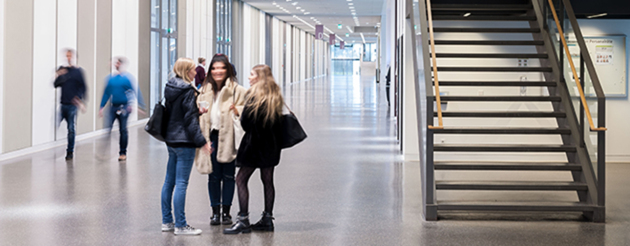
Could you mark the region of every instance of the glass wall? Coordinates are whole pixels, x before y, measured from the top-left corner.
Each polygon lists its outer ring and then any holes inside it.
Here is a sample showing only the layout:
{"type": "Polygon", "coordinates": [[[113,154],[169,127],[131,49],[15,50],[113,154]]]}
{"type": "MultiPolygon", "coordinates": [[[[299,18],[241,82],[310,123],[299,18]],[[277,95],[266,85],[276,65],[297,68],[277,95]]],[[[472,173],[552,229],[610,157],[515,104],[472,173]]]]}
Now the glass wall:
{"type": "Polygon", "coordinates": [[[151,0],[151,56],[150,61],[151,107],[151,113],[155,104],[162,98],[163,89],[167,82],[170,73],[177,58],[177,18],[178,0],[151,0]]]}
{"type": "Polygon", "coordinates": [[[232,57],[232,0],[216,0],[216,42],[217,48],[216,52],[224,54],[228,56],[228,57],[232,57]]]}

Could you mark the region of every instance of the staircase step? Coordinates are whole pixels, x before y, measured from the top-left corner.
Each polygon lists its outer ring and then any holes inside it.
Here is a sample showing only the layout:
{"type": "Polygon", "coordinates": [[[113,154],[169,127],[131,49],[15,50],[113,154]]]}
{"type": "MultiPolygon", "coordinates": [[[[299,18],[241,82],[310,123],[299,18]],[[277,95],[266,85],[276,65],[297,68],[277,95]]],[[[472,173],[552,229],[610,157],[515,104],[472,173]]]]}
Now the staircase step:
{"type": "Polygon", "coordinates": [[[473,15],[466,17],[462,15],[434,15],[433,18],[434,21],[533,21],[537,20],[536,16],[526,16],[522,15],[514,16],[505,16],[483,15],[473,15]]]}
{"type": "Polygon", "coordinates": [[[436,53],[436,58],[541,58],[543,59],[548,58],[548,54],[538,54],[534,53],[524,54],[516,54],[496,53],[436,53]]]}
{"type": "Polygon", "coordinates": [[[435,129],[432,131],[436,134],[559,134],[566,135],[571,134],[571,130],[567,128],[445,128],[443,129],[435,129]]]}
{"type": "Polygon", "coordinates": [[[436,189],[441,190],[525,190],[529,191],[534,190],[543,190],[566,191],[588,190],[588,187],[586,183],[579,182],[559,181],[436,181],[435,183],[436,189]]]}
{"type": "MultiPolygon", "coordinates": [[[[514,111],[510,112],[443,112],[443,117],[454,117],[477,118],[506,118],[504,117],[513,118],[566,118],[566,113],[562,112],[544,111],[535,112],[529,111],[514,111]]],[[[437,112],[434,112],[434,117],[437,117],[437,112]]]]}
{"type": "MultiPolygon", "coordinates": [[[[484,102],[494,102],[517,101],[525,101],[529,102],[538,101],[543,101],[560,102],[562,97],[556,96],[440,96],[442,102],[455,101],[461,101],[484,102]]],[[[433,98],[436,99],[436,97],[433,98]]]]}
{"type": "Polygon", "coordinates": [[[516,11],[527,10],[532,9],[532,5],[526,4],[432,4],[431,9],[433,11],[516,11]]]}
{"type": "Polygon", "coordinates": [[[458,162],[436,161],[434,165],[434,170],[444,170],[448,171],[465,170],[488,171],[581,171],[582,169],[581,165],[565,163],[553,163],[531,162],[458,162]]]}
{"type": "Polygon", "coordinates": [[[542,86],[553,87],[557,86],[557,82],[534,81],[439,81],[440,86],[496,86],[500,87],[507,86],[516,86],[514,87],[523,86],[542,86]]]}
{"type": "Polygon", "coordinates": [[[439,27],[441,28],[434,28],[433,31],[443,33],[463,33],[461,32],[468,33],[540,33],[540,28],[463,28],[459,27],[455,28],[445,28],[439,27]]]}
{"type": "Polygon", "coordinates": [[[437,70],[443,72],[552,72],[552,67],[438,67],[437,70]]]}
{"type": "Polygon", "coordinates": [[[435,40],[435,45],[517,45],[526,46],[537,45],[539,46],[544,45],[544,41],[532,40],[475,40],[435,40]]]}
{"type": "Polygon", "coordinates": [[[493,145],[466,145],[444,144],[435,144],[433,148],[435,152],[436,151],[449,152],[576,152],[576,146],[566,145],[518,145],[501,144],[493,145]]]}
{"type": "Polygon", "coordinates": [[[577,212],[586,211],[594,211],[597,206],[579,202],[538,202],[540,201],[532,202],[504,202],[482,201],[437,201],[437,209],[443,211],[447,210],[460,211],[536,211],[570,212],[573,211],[577,212]]]}

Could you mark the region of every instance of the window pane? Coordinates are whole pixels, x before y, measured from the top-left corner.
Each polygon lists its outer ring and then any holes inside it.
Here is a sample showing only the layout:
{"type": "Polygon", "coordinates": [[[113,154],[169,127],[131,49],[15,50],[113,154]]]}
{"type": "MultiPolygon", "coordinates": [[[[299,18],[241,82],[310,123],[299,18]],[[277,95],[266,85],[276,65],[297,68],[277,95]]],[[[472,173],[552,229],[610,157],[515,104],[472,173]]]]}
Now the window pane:
{"type": "Polygon", "coordinates": [[[172,31],[177,31],[177,12],[178,0],[170,0],[170,28],[172,28],[172,31]]]}
{"type": "Polygon", "coordinates": [[[161,14],[161,29],[167,29],[169,24],[169,10],[168,5],[169,7],[169,1],[167,0],[159,0],[157,1],[161,1],[161,8],[160,6],[161,14]]]}
{"type": "Polygon", "coordinates": [[[151,27],[154,28],[159,28],[160,6],[159,1],[161,0],[152,0],[151,3],[151,27]]]}
{"type": "Polygon", "coordinates": [[[162,90],[160,78],[160,36],[159,32],[153,31],[151,33],[151,46],[150,69],[150,82],[151,100],[150,104],[152,108],[151,108],[149,112],[153,112],[153,108],[155,104],[159,101],[162,95],[162,90]]]}
{"type": "Polygon", "coordinates": [[[173,66],[177,59],[177,39],[173,38],[170,38],[169,41],[169,49],[170,55],[169,53],[170,59],[169,69],[172,70],[173,66]]]}

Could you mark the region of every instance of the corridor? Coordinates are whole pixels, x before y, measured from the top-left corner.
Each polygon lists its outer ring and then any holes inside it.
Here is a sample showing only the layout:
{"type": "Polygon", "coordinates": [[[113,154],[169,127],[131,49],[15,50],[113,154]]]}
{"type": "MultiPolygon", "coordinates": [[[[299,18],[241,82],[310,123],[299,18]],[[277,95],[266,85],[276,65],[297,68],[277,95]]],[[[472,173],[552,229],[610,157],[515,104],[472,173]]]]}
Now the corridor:
{"type": "MultiPolygon", "coordinates": [[[[188,224],[203,230],[202,236],[192,237],[178,236],[160,231],[160,192],[164,179],[167,156],[165,145],[146,134],[141,126],[130,127],[130,143],[127,163],[119,164],[116,156],[117,144],[102,137],[78,142],[74,162],[64,161],[65,146],[59,147],[0,163],[0,245],[7,245],[629,245],[630,217],[622,210],[629,202],[629,192],[620,184],[630,172],[630,166],[610,165],[610,193],[607,224],[572,221],[508,221],[444,220],[426,223],[421,216],[420,174],[417,162],[402,162],[394,135],[394,126],[384,95],[372,77],[338,76],[294,83],[284,88],[285,100],[298,117],[309,136],[306,141],[293,148],[283,151],[281,162],[276,171],[275,232],[232,235],[222,235],[223,226],[209,226],[211,214],[207,189],[207,178],[193,170],[188,190],[186,208],[188,224]],[[103,151],[105,143],[110,145],[109,154],[103,151]]],[[[250,182],[250,218],[256,222],[263,207],[261,183],[256,172],[250,182]]],[[[232,216],[238,212],[237,200],[235,196],[232,216]]]]}

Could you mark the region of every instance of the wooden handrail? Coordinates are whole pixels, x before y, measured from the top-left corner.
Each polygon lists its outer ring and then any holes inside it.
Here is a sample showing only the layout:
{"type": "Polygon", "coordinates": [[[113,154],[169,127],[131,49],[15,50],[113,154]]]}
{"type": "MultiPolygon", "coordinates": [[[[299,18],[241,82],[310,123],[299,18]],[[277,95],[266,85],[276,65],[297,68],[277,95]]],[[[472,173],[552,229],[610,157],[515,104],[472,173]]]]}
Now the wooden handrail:
{"type": "Polygon", "coordinates": [[[432,17],[432,13],[430,0],[426,0],[427,9],[428,17],[428,21],[430,37],[431,52],[432,58],[432,62],[434,81],[436,101],[438,116],[438,126],[429,125],[428,128],[431,129],[443,129],[443,122],[441,106],[441,101],[439,88],[439,84],[437,68],[437,64],[435,48],[435,44],[433,28],[432,17]]]}
{"type": "Polygon", "coordinates": [[[570,52],[561,26],[552,0],[548,0],[552,15],[553,15],[563,46],[566,54],[567,54],[569,63],[578,89],[583,107],[586,115],[589,122],[591,132],[592,131],[605,131],[608,130],[604,127],[595,128],[595,126],[588,106],[586,100],[581,84],[580,79],[576,71],[576,69],[570,54],[570,52]]]}

